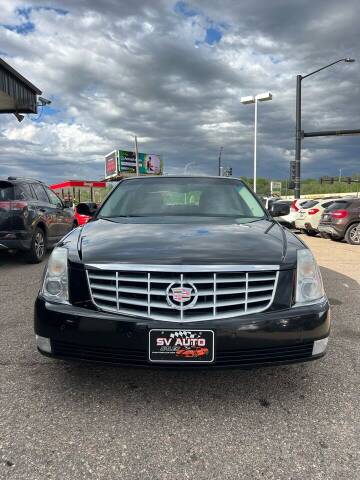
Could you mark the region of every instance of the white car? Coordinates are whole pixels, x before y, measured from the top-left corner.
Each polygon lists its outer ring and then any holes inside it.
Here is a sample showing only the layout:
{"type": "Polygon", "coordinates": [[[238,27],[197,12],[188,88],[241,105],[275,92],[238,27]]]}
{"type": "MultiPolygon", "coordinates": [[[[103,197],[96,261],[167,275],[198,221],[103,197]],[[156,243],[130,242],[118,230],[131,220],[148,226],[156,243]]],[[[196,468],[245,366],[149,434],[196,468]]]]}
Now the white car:
{"type": "Polygon", "coordinates": [[[301,207],[309,200],[303,199],[292,200],[290,207],[290,212],[288,215],[281,217],[280,216],[277,220],[281,223],[293,228],[295,227],[295,222],[298,216],[301,207]]]}
{"type": "Polygon", "coordinates": [[[327,197],[326,199],[316,200],[309,200],[304,204],[302,206],[295,221],[295,227],[311,236],[315,236],[319,233],[319,229],[318,229],[322,214],[324,210],[337,200],[336,198],[331,199],[327,197]]]}

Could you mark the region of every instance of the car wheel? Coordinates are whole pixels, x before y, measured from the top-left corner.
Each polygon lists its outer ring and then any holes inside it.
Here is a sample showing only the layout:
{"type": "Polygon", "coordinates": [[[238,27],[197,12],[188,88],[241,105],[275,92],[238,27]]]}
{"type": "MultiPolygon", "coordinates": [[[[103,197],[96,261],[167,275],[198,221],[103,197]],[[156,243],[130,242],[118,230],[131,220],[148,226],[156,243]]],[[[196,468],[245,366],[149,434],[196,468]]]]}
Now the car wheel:
{"type": "Polygon", "coordinates": [[[320,237],[324,239],[328,239],[330,238],[330,234],[324,232],[320,232],[320,237]]]}
{"type": "Polygon", "coordinates": [[[29,263],[40,263],[44,259],[46,252],[46,237],[44,231],[39,227],[35,229],[34,234],[32,238],[30,250],[27,253],[27,259],[29,263]]]}
{"type": "Polygon", "coordinates": [[[345,235],[345,239],[349,244],[356,245],[360,245],[360,223],[356,224],[354,224],[350,226],[347,230],[345,235]]]}

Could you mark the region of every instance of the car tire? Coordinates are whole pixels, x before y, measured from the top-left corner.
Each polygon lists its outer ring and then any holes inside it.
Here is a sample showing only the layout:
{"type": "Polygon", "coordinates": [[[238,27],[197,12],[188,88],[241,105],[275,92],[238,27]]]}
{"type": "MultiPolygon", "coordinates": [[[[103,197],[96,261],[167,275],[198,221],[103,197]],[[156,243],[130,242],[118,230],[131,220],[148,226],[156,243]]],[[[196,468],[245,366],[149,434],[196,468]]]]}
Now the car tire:
{"type": "Polygon", "coordinates": [[[353,224],[348,228],[346,232],[345,237],[346,242],[352,245],[360,245],[360,223],[356,223],[354,224],[353,224]]]}
{"type": "Polygon", "coordinates": [[[324,239],[330,239],[331,235],[330,237],[330,234],[324,232],[320,232],[320,237],[324,239]]]}
{"type": "Polygon", "coordinates": [[[341,242],[342,240],[342,238],[340,237],[335,236],[331,235],[330,238],[332,241],[341,242]]]}
{"type": "Polygon", "coordinates": [[[42,228],[37,227],[34,233],[32,238],[30,250],[26,254],[27,261],[30,263],[38,263],[42,262],[45,256],[46,252],[46,236],[42,228]]]}

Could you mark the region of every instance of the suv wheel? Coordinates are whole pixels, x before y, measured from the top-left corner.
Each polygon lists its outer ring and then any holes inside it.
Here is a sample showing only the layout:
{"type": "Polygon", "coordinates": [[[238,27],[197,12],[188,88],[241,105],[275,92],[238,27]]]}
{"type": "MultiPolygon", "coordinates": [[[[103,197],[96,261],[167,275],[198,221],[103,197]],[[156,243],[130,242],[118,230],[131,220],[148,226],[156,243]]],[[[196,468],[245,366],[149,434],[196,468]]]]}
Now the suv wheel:
{"type": "Polygon", "coordinates": [[[345,239],[349,244],[356,245],[360,245],[360,223],[356,224],[354,224],[350,226],[347,230],[345,235],[345,239]]]}
{"type": "Polygon", "coordinates": [[[40,263],[44,259],[46,252],[46,238],[44,232],[41,228],[36,228],[32,239],[30,251],[27,254],[27,258],[30,263],[40,263]]]}

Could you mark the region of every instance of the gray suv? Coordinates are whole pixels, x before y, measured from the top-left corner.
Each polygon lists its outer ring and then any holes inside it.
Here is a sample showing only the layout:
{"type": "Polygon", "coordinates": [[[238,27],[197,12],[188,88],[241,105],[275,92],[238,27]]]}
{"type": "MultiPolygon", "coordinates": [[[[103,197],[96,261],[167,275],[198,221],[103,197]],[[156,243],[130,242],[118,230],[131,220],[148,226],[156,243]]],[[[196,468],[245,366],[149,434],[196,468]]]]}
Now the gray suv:
{"type": "Polygon", "coordinates": [[[38,263],[43,260],[47,248],[51,247],[73,228],[73,211],[64,204],[60,198],[43,183],[37,180],[31,179],[9,177],[5,180],[0,180],[0,250],[11,250],[24,251],[30,263],[38,263]]]}

